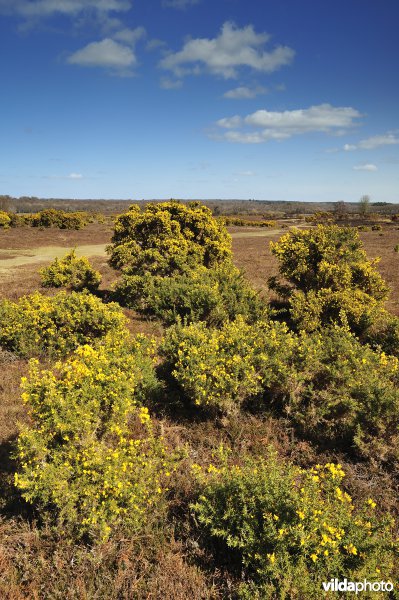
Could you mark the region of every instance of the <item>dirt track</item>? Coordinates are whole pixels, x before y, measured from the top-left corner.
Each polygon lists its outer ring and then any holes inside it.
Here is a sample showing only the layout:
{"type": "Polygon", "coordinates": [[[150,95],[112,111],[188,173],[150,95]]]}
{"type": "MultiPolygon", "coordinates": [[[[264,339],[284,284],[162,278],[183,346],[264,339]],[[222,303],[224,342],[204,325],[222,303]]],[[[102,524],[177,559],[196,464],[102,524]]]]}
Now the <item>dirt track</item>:
{"type": "MultiPolygon", "coordinates": [[[[57,246],[48,246],[46,247],[33,248],[28,250],[0,249],[0,276],[5,273],[16,267],[42,262],[49,262],[55,258],[59,258],[65,255],[69,251],[65,247],[57,246]]],[[[89,257],[96,256],[106,256],[105,244],[97,244],[93,245],[83,245],[76,248],[76,252],[77,256],[85,256],[89,257]]]]}

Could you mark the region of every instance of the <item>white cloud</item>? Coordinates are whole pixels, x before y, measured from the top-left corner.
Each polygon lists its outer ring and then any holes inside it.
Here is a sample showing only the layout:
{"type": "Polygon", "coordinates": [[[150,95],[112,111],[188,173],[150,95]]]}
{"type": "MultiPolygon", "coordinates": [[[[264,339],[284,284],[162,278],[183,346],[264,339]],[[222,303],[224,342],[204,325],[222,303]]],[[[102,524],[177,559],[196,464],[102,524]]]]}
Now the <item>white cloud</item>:
{"type": "Polygon", "coordinates": [[[113,39],[134,46],[138,40],[143,39],[146,35],[146,31],[144,27],[138,27],[134,29],[130,29],[126,28],[119,31],[112,35],[113,39]]]}
{"type": "Polygon", "coordinates": [[[270,35],[263,33],[256,33],[252,25],[247,26],[241,29],[230,22],[226,22],[223,26],[219,35],[212,39],[204,38],[188,39],[180,51],[169,54],[162,59],[159,64],[161,68],[172,71],[178,78],[190,74],[199,74],[205,71],[227,78],[236,78],[240,67],[248,67],[256,71],[270,73],[292,62],[295,53],[291,48],[284,46],[278,46],[269,51],[264,50],[264,46],[270,39],[270,35]]]}
{"type": "Polygon", "coordinates": [[[268,93],[268,89],[262,86],[258,86],[256,87],[250,88],[246,86],[239,86],[224,93],[223,97],[230,99],[250,99],[254,98],[259,95],[263,95],[268,93]]]}
{"type": "Polygon", "coordinates": [[[69,64],[87,67],[103,67],[118,71],[126,75],[126,69],[129,69],[135,65],[137,61],[135,55],[130,47],[117,42],[109,38],[107,38],[99,42],[93,42],[71,55],[67,60],[69,64]]]}
{"type": "Polygon", "coordinates": [[[68,175],[49,175],[43,176],[44,179],[69,180],[79,180],[83,179],[83,174],[73,172],[68,175]]]}
{"type": "Polygon", "coordinates": [[[33,18],[48,17],[57,14],[63,14],[71,16],[75,16],[86,11],[94,11],[106,13],[110,12],[129,11],[132,3],[128,0],[32,0],[15,0],[12,3],[8,0],[0,0],[0,12],[9,14],[16,13],[27,18],[33,18]]]}
{"type": "Polygon", "coordinates": [[[242,171],[237,173],[237,175],[247,177],[251,177],[256,175],[257,174],[253,171],[247,170],[249,171],[242,171]]]}
{"type": "Polygon", "coordinates": [[[184,9],[190,6],[196,5],[201,1],[199,0],[163,0],[162,2],[162,6],[166,7],[170,7],[178,9],[184,9]]]}
{"type": "Polygon", "coordinates": [[[216,124],[219,128],[231,130],[218,137],[231,142],[244,143],[260,143],[272,140],[282,140],[293,136],[311,132],[321,132],[333,134],[335,130],[344,128],[346,129],[354,125],[355,119],[362,116],[357,110],[350,107],[334,107],[329,104],[323,104],[305,109],[277,112],[259,110],[244,117],[236,116],[219,119],[216,124]],[[255,127],[256,131],[250,130],[255,127]]]}
{"type": "Polygon", "coordinates": [[[223,128],[229,129],[234,128],[236,128],[240,126],[242,122],[242,118],[240,116],[236,115],[235,116],[226,118],[223,118],[217,121],[217,125],[223,128]]]}
{"type": "Polygon", "coordinates": [[[353,167],[353,170],[359,171],[363,171],[374,172],[378,170],[377,166],[373,164],[360,164],[362,165],[357,165],[353,167]]]}
{"type": "Polygon", "coordinates": [[[148,41],[148,43],[146,45],[146,50],[148,51],[152,51],[165,47],[166,43],[166,42],[156,38],[148,41]]]}
{"type": "Polygon", "coordinates": [[[376,135],[360,141],[356,144],[345,144],[343,148],[346,151],[353,151],[359,149],[368,150],[377,148],[382,146],[399,144],[399,138],[393,133],[387,133],[380,135],[376,135]]]}
{"type": "Polygon", "coordinates": [[[182,81],[180,80],[173,80],[167,77],[162,77],[160,81],[160,87],[167,90],[174,89],[178,89],[182,87],[182,81]]]}

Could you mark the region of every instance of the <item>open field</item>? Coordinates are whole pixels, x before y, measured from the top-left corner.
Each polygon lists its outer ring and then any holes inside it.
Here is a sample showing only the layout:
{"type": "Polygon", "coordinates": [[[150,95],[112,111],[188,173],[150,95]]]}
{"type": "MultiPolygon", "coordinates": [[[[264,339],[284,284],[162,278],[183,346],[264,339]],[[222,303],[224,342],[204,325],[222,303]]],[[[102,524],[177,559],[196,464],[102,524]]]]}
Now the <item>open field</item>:
{"type": "MultiPolygon", "coordinates": [[[[215,563],[211,549],[203,548],[200,538],[192,537],[190,516],[182,524],[181,516],[190,514],[186,499],[191,500],[189,480],[184,472],[177,472],[171,512],[173,525],[161,532],[145,531],[142,538],[117,537],[92,549],[84,544],[71,545],[39,520],[38,515],[16,497],[12,487],[12,475],[15,465],[11,452],[18,432],[18,423],[27,422],[27,414],[21,399],[20,379],[28,373],[28,361],[0,351],[0,489],[2,496],[0,503],[0,600],[60,599],[73,600],[94,600],[169,599],[173,600],[236,599],[234,592],[239,582],[239,576],[234,577],[220,555],[215,563]]],[[[285,416],[244,413],[225,419],[194,418],[158,406],[154,413],[154,423],[162,431],[171,447],[187,447],[191,458],[200,463],[212,463],[215,450],[223,441],[239,456],[248,452],[264,456],[270,443],[276,448],[280,456],[306,468],[318,462],[336,461],[342,464],[346,474],[346,484],[359,502],[374,497],[381,511],[388,510],[396,517],[399,511],[397,503],[398,483],[394,475],[375,464],[352,460],[340,449],[318,446],[297,435],[285,416]]],[[[104,277],[99,291],[104,297],[116,279],[115,271],[108,265],[105,249],[113,232],[109,225],[91,225],[78,231],[27,228],[0,230],[0,298],[17,299],[38,289],[47,295],[55,292],[40,288],[39,269],[74,246],[79,256],[88,256],[92,264],[104,277]]],[[[245,271],[247,277],[256,289],[268,295],[267,278],[277,273],[277,261],[270,251],[270,242],[278,240],[289,228],[279,223],[275,229],[228,228],[232,236],[234,263],[245,271]]],[[[370,258],[381,257],[378,269],[391,288],[387,309],[399,316],[399,254],[393,250],[399,242],[399,231],[389,224],[380,231],[361,232],[360,236],[370,258]]],[[[130,332],[150,334],[159,339],[165,331],[159,322],[141,317],[131,310],[125,308],[130,332]]]]}
{"type": "MultiPolygon", "coordinates": [[[[15,298],[37,289],[39,284],[38,269],[47,264],[56,257],[61,257],[71,248],[76,247],[78,255],[93,258],[93,264],[102,272],[104,279],[102,287],[106,288],[115,276],[115,272],[107,266],[105,248],[110,241],[113,229],[107,225],[92,224],[82,230],[68,231],[53,229],[37,229],[31,228],[0,230],[0,296],[15,298]]],[[[266,291],[268,277],[277,273],[277,263],[270,251],[269,242],[278,240],[288,229],[277,226],[277,228],[260,230],[240,227],[229,227],[232,236],[234,259],[237,266],[244,269],[247,276],[257,288],[266,291]]],[[[393,250],[399,242],[399,231],[393,225],[387,225],[380,231],[359,232],[369,258],[381,257],[378,269],[391,288],[391,294],[386,307],[392,312],[399,315],[399,254],[393,250]]],[[[289,226],[299,226],[295,221],[289,226]]]]}

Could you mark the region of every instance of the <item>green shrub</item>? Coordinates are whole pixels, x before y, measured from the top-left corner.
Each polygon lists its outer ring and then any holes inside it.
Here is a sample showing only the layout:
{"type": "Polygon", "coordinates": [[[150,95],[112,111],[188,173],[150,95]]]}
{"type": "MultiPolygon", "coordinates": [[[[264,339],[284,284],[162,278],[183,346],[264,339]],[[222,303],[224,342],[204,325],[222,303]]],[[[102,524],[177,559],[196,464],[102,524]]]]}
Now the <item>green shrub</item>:
{"type": "Polygon", "coordinates": [[[201,265],[209,268],[218,264],[231,257],[231,239],[222,223],[213,218],[211,210],[197,202],[183,204],[176,201],[148,204],[142,212],[138,205],[132,205],[127,213],[121,215],[116,219],[112,245],[108,248],[111,266],[119,269],[124,268],[129,275],[144,275],[149,272],[153,275],[168,276],[184,273],[201,265]]]}
{"type": "Polygon", "coordinates": [[[374,224],[374,226],[373,224],[371,228],[372,230],[373,231],[380,231],[382,230],[382,226],[379,224],[374,224]]]}
{"type": "Polygon", "coordinates": [[[63,355],[71,351],[81,344],[89,343],[113,330],[116,335],[124,335],[126,320],[119,306],[114,303],[106,304],[91,294],[73,292],[69,294],[61,292],[52,297],[46,297],[36,291],[32,295],[23,297],[16,302],[5,300],[0,301],[0,346],[7,350],[14,352],[22,356],[36,356],[46,352],[52,355],[63,355]]]}
{"type": "Polygon", "coordinates": [[[79,291],[86,289],[93,291],[98,288],[101,281],[101,274],[97,271],[93,269],[86,257],[77,258],[74,248],[60,260],[56,259],[47,267],[40,269],[41,281],[42,287],[66,287],[72,290],[79,291]]]}
{"type": "Polygon", "coordinates": [[[364,340],[375,348],[379,348],[386,353],[399,358],[399,318],[385,311],[381,311],[378,319],[370,329],[368,330],[364,340]]]}
{"type": "Polygon", "coordinates": [[[261,221],[232,217],[219,217],[219,220],[223,222],[227,226],[233,226],[256,227],[265,227],[270,228],[276,226],[276,221],[272,220],[259,220],[261,221]]]}
{"type": "Polygon", "coordinates": [[[292,230],[275,243],[271,243],[272,253],[278,258],[280,275],[285,279],[281,282],[276,276],[269,280],[269,286],[287,300],[292,312],[292,317],[299,327],[308,330],[331,323],[349,325],[354,332],[360,333],[372,323],[388,294],[388,288],[375,267],[379,259],[368,260],[357,230],[349,227],[329,226],[320,225],[311,230],[292,230]]]}
{"type": "Polygon", "coordinates": [[[26,225],[27,225],[27,218],[22,215],[17,214],[13,213],[9,213],[10,221],[10,227],[22,227],[26,225]]]}
{"type": "Polygon", "coordinates": [[[139,365],[148,358],[141,339],[131,346],[114,338],[96,346],[81,346],[63,363],[56,364],[55,371],[41,371],[36,360],[31,361],[29,377],[23,380],[24,390],[23,399],[29,410],[30,424],[22,426],[18,441],[17,455],[21,469],[15,476],[15,483],[25,499],[36,506],[72,536],[88,535],[92,539],[106,539],[114,527],[124,528],[128,532],[138,532],[159,509],[165,490],[170,462],[161,438],[155,436],[147,408],[139,406],[140,393],[137,389],[146,385],[139,365]]]}
{"type": "Polygon", "coordinates": [[[342,485],[344,474],[341,465],[329,463],[305,470],[288,463],[279,463],[272,451],[267,459],[247,459],[243,465],[229,465],[226,460],[219,466],[212,465],[206,470],[194,466],[198,484],[198,500],[192,507],[197,519],[209,536],[220,541],[233,560],[238,555],[244,570],[245,581],[240,588],[240,596],[245,598],[270,599],[308,598],[317,600],[323,596],[322,583],[333,578],[353,580],[395,580],[398,548],[390,515],[376,516],[376,502],[370,497],[364,504],[355,504],[342,485]]]}
{"type": "Polygon", "coordinates": [[[292,424],[306,437],[322,444],[333,445],[367,458],[394,464],[399,460],[399,430],[397,420],[399,409],[399,360],[360,343],[349,330],[336,327],[326,328],[320,333],[294,335],[285,324],[266,322],[249,325],[240,318],[233,322],[227,323],[219,330],[207,328],[205,323],[199,323],[186,327],[176,326],[167,331],[160,353],[165,361],[165,372],[180,392],[184,400],[195,406],[201,406],[216,412],[231,412],[239,410],[245,401],[256,398],[259,404],[289,418],[292,424]]]}
{"type": "Polygon", "coordinates": [[[251,287],[241,272],[227,261],[226,263],[211,269],[200,267],[185,274],[181,274],[170,277],[154,276],[147,273],[143,276],[123,274],[115,289],[115,297],[121,303],[146,315],[152,315],[159,319],[166,325],[171,325],[180,319],[187,323],[199,321],[204,321],[213,326],[220,326],[227,320],[232,320],[242,314],[250,323],[262,316],[266,309],[258,295],[251,287]]]}
{"type": "Polygon", "coordinates": [[[361,225],[357,227],[358,231],[365,232],[367,232],[371,230],[371,228],[369,226],[361,225]]]}
{"type": "Polygon", "coordinates": [[[9,227],[11,223],[11,219],[8,213],[0,210],[0,228],[7,228],[9,227]]]}
{"type": "Polygon", "coordinates": [[[394,250],[395,252],[399,252],[399,244],[398,244],[394,246],[394,250]]]}
{"type": "Polygon", "coordinates": [[[317,440],[320,444],[332,444],[374,460],[397,464],[399,457],[399,429],[397,419],[399,408],[399,363],[397,359],[382,352],[373,351],[369,346],[361,344],[348,330],[337,328],[328,329],[310,336],[303,334],[299,336],[295,357],[295,376],[288,380],[288,386],[284,382],[278,393],[282,402],[281,408],[306,437],[317,440]]]}

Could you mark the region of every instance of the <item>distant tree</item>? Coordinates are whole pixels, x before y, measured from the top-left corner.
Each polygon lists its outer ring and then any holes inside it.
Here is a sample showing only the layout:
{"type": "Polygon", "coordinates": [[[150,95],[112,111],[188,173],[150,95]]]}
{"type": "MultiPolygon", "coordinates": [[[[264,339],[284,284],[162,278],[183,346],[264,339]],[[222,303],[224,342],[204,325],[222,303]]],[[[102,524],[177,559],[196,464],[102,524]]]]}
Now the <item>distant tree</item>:
{"type": "Polygon", "coordinates": [[[363,216],[364,216],[368,213],[370,206],[370,198],[368,195],[364,195],[360,198],[359,203],[359,213],[363,216]]]}
{"type": "Polygon", "coordinates": [[[334,212],[338,221],[346,218],[348,210],[347,206],[344,201],[339,201],[334,204],[334,212]]]}

